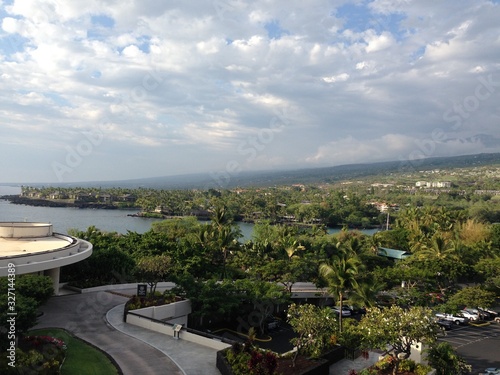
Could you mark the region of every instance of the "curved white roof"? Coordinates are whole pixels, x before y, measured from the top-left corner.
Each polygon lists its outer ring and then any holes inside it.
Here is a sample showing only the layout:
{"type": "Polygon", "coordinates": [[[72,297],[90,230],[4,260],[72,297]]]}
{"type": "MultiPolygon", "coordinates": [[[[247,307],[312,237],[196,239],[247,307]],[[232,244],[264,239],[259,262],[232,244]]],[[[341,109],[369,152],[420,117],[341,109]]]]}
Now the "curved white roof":
{"type": "Polygon", "coordinates": [[[89,257],[92,253],[92,244],[87,241],[63,234],[53,233],[51,224],[45,223],[5,222],[0,222],[0,276],[6,276],[8,273],[8,264],[15,264],[15,274],[22,274],[36,272],[63,266],[75,263],[89,257]]]}

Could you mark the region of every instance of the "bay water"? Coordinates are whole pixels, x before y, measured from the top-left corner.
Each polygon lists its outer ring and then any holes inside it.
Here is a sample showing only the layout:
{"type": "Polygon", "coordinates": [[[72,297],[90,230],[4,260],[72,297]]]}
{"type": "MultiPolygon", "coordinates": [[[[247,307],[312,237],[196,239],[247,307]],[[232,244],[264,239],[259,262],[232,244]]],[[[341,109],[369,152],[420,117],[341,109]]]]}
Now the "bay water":
{"type": "MultiPolygon", "coordinates": [[[[125,234],[129,231],[133,232],[142,233],[149,231],[153,222],[163,220],[159,219],[137,217],[129,216],[138,213],[138,209],[84,209],[60,207],[46,207],[11,204],[9,201],[0,199],[0,222],[41,222],[52,223],[54,232],[63,233],[67,233],[69,229],[73,229],[84,231],[90,226],[94,226],[103,231],[125,234]]],[[[251,239],[254,225],[250,223],[238,222],[242,234],[241,243],[251,239]]],[[[0,186],[0,196],[21,194],[21,187],[0,186]]],[[[362,230],[366,234],[373,234],[378,230],[362,230]]],[[[327,231],[333,233],[340,231],[334,228],[327,231]]]]}

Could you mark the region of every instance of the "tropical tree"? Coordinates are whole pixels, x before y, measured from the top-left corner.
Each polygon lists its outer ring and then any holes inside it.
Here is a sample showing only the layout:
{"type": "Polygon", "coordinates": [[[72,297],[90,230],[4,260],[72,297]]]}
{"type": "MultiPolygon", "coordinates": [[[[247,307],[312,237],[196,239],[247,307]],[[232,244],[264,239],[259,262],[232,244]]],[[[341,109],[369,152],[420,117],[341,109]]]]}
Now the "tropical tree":
{"type": "Polygon", "coordinates": [[[361,320],[359,324],[359,329],[363,336],[363,344],[366,348],[383,350],[392,357],[392,360],[395,365],[392,373],[396,375],[397,373],[400,361],[409,357],[411,353],[411,345],[420,342],[433,343],[437,337],[437,326],[434,321],[434,315],[431,309],[420,307],[412,307],[408,309],[404,309],[398,306],[392,306],[387,308],[372,308],[368,309],[367,313],[361,320]]]}
{"type": "MultiPolygon", "coordinates": [[[[362,266],[359,257],[355,254],[341,248],[338,254],[333,256],[319,266],[319,275],[326,281],[328,290],[339,304],[341,312],[345,294],[350,290],[354,290],[358,287],[357,278],[362,266]]],[[[339,314],[339,329],[342,333],[342,314],[339,314]]]]}
{"type": "Polygon", "coordinates": [[[374,307],[376,304],[376,298],[379,292],[383,290],[383,286],[384,284],[374,278],[370,278],[358,283],[357,282],[357,287],[352,290],[348,295],[347,302],[351,304],[356,306],[367,307],[374,307]]]}
{"type": "Polygon", "coordinates": [[[417,254],[417,257],[424,260],[429,260],[439,262],[450,261],[448,260],[454,261],[459,260],[456,251],[456,244],[451,240],[444,237],[441,234],[437,233],[431,238],[430,245],[424,244],[417,254]]]}
{"type": "Polygon", "coordinates": [[[469,287],[465,287],[454,294],[447,300],[446,305],[452,309],[456,311],[462,307],[467,307],[474,308],[481,307],[486,308],[490,307],[494,304],[495,300],[495,293],[486,290],[481,286],[473,286],[469,287]]]}
{"type": "Polygon", "coordinates": [[[235,286],[233,282],[226,280],[220,282],[215,280],[197,280],[190,275],[184,275],[179,281],[179,285],[175,290],[180,292],[191,301],[193,312],[189,318],[194,320],[194,326],[203,326],[205,320],[209,320],[216,324],[221,321],[226,321],[231,319],[232,315],[236,313],[241,306],[244,297],[235,286]]]}
{"type": "Polygon", "coordinates": [[[232,224],[232,219],[224,206],[217,206],[213,211],[210,225],[202,226],[199,231],[198,239],[201,246],[207,249],[212,255],[213,259],[213,263],[221,268],[221,274],[223,280],[226,276],[226,269],[227,259],[230,252],[239,248],[238,238],[242,235],[232,224]]]}
{"type": "Polygon", "coordinates": [[[429,363],[436,371],[436,375],[463,375],[470,374],[472,369],[461,356],[459,356],[449,342],[441,342],[430,347],[427,352],[427,359],[429,363]]]}
{"type": "Polygon", "coordinates": [[[480,259],[474,267],[475,270],[481,279],[482,283],[485,287],[487,289],[495,292],[498,297],[500,294],[500,275],[498,271],[500,268],[500,256],[497,256],[480,259]]]}
{"type": "Polygon", "coordinates": [[[241,300],[251,305],[251,310],[249,313],[256,324],[258,326],[261,333],[265,332],[264,324],[266,319],[271,316],[274,311],[279,310],[280,305],[286,305],[289,301],[290,295],[286,289],[276,284],[260,280],[241,279],[234,281],[234,286],[238,289],[241,300]]]}
{"type": "Polygon", "coordinates": [[[289,308],[287,315],[289,323],[297,336],[289,341],[298,348],[293,359],[293,363],[295,366],[295,360],[298,354],[304,354],[316,358],[322,355],[327,349],[336,344],[338,335],[337,330],[338,325],[336,317],[332,310],[327,307],[321,308],[317,306],[309,304],[304,304],[300,305],[292,304],[289,308]]]}
{"type": "Polygon", "coordinates": [[[155,256],[143,257],[137,263],[134,273],[138,280],[145,282],[150,286],[150,295],[154,295],[158,282],[163,281],[167,281],[171,275],[172,269],[171,271],[172,262],[170,257],[166,255],[159,255],[155,256]]]}

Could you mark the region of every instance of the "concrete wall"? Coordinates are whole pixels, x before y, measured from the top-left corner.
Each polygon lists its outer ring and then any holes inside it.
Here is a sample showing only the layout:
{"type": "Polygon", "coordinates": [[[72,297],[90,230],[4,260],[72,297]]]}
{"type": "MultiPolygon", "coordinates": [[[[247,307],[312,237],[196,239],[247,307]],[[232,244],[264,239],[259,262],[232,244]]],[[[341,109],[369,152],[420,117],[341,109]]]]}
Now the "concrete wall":
{"type": "Polygon", "coordinates": [[[159,320],[165,321],[174,324],[182,324],[185,326],[187,326],[188,315],[192,312],[191,306],[191,302],[187,300],[171,303],[167,305],[157,306],[148,307],[134,310],[131,311],[142,316],[154,319],[159,320]]]}
{"type": "MultiPolygon", "coordinates": [[[[125,290],[132,290],[136,291],[138,283],[129,283],[127,284],[119,284],[107,285],[89,288],[82,289],[73,287],[67,287],[70,289],[77,291],[81,293],[88,293],[100,291],[107,291],[111,289],[114,291],[125,290]]],[[[169,290],[176,286],[173,282],[160,282],[157,286],[158,291],[165,289],[169,290]]]]}
{"type": "Polygon", "coordinates": [[[0,222],[0,237],[7,238],[32,238],[47,237],[52,236],[52,225],[48,223],[39,223],[17,222],[0,222]]]}
{"type": "MultiPolygon", "coordinates": [[[[131,324],[157,332],[164,334],[173,338],[174,334],[173,325],[168,324],[151,320],[145,317],[129,314],[127,314],[126,321],[127,323],[131,324]]],[[[184,340],[208,347],[218,350],[220,350],[231,347],[231,345],[218,340],[205,337],[188,332],[184,327],[179,333],[179,339],[184,340]]]]}

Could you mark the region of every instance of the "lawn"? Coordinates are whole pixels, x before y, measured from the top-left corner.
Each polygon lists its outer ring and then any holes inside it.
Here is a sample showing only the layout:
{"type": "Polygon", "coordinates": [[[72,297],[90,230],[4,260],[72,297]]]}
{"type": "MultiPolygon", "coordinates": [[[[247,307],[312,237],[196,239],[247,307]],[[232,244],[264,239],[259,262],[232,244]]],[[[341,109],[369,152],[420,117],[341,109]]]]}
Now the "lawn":
{"type": "Polygon", "coordinates": [[[45,335],[54,337],[63,340],[67,347],[66,358],[61,369],[61,375],[110,375],[119,374],[118,370],[108,357],[104,353],[83,341],[73,336],[63,329],[42,329],[30,331],[29,335],[45,335]]]}

